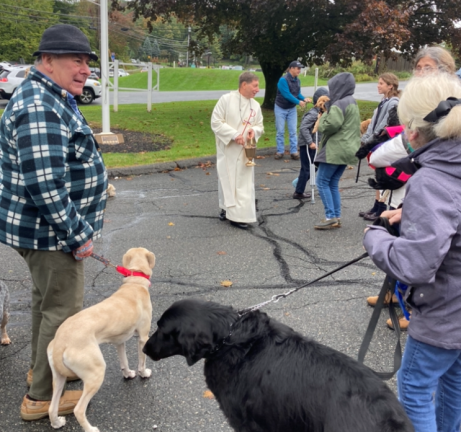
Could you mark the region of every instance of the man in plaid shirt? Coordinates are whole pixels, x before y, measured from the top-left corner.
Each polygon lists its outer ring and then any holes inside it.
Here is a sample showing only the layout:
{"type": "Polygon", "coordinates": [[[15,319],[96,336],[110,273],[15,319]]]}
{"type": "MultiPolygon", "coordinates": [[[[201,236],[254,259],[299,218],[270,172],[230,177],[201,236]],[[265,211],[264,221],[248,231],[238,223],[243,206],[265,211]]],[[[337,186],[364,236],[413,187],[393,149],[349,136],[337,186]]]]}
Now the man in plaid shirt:
{"type": "MultiPolygon", "coordinates": [[[[47,416],[52,394],[52,376],[47,357],[46,350],[58,327],[65,319],[81,310],[83,306],[84,278],[83,259],[91,254],[93,247],[92,241],[101,235],[106,198],[107,174],[91,130],[76,105],[74,97],[81,94],[90,71],[88,66],[90,59],[97,60],[97,56],[92,53],[88,39],[78,28],[70,25],[55,25],[43,33],[38,52],[33,53],[38,57],[28,76],[16,90],[5,110],[0,122],[0,241],[14,248],[26,261],[32,275],[32,362],[27,378],[30,389],[21,406],[21,415],[24,420],[36,420],[47,416]]],[[[71,414],[82,392],[66,391],[60,400],[59,415],[71,414]]]]}

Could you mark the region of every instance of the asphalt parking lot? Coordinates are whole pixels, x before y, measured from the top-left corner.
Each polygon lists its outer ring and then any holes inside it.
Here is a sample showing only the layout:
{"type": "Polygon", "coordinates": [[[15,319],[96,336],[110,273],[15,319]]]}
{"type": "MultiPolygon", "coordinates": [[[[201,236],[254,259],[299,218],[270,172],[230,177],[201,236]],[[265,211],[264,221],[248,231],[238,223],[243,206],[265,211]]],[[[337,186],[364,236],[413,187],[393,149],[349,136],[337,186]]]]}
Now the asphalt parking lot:
{"type": "MultiPolygon", "coordinates": [[[[214,159],[175,164],[154,169],[146,167],[131,171],[112,171],[117,195],[108,202],[102,239],[96,241],[95,252],[120,265],[125,251],[132,247],[144,247],[154,252],[157,260],[152,279],[151,296],[153,308],[152,333],[159,317],[175,300],[196,297],[242,308],[259,303],[320,276],[364,253],[361,241],[366,222],[357,216],[358,211],[370,208],[375,194],[365,183],[371,172],[362,168],[359,182],[355,183],[356,169],[346,170],[340,183],[343,206],[342,227],[331,231],[315,231],[314,224],[324,216],[322,202],[316,194],[315,203],[292,199],[292,180],[297,177],[300,163],[289,159],[278,161],[267,155],[258,161],[255,170],[256,197],[258,201],[258,222],[246,232],[219,220],[217,182],[214,159]],[[232,287],[222,287],[222,281],[232,281],[232,287]]],[[[231,431],[215,400],[204,397],[206,387],[203,375],[203,360],[189,368],[184,358],[175,357],[155,363],[148,359],[148,366],[154,371],[151,378],[125,381],[121,374],[115,348],[105,344],[103,351],[107,366],[104,384],[91,402],[87,414],[91,424],[106,432],[202,432],[231,431]]],[[[307,336],[356,358],[372,311],[366,304],[366,296],[377,294],[385,276],[367,258],[316,284],[264,308],[265,312],[307,336]]],[[[12,249],[0,244],[0,279],[8,284],[11,295],[11,318],[8,331],[13,344],[0,347],[0,432],[52,431],[48,419],[30,423],[22,422],[19,413],[22,398],[27,393],[26,374],[29,367],[31,330],[30,303],[31,280],[25,264],[12,249]]],[[[122,276],[90,257],[86,260],[85,307],[90,306],[111,295],[121,283],[122,276]]],[[[391,370],[393,362],[394,333],[385,327],[386,313],[382,315],[365,363],[380,371],[391,370]]],[[[129,363],[134,367],[137,361],[136,340],[132,339],[127,345],[129,363]]],[[[79,424],[71,414],[63,431],[80,431],[79,424]]],[[[80,388],[82,383],[70,383],[67,388],[80,388]]],[[[395,379],[388,384],[395,391],[395,379]]]]}

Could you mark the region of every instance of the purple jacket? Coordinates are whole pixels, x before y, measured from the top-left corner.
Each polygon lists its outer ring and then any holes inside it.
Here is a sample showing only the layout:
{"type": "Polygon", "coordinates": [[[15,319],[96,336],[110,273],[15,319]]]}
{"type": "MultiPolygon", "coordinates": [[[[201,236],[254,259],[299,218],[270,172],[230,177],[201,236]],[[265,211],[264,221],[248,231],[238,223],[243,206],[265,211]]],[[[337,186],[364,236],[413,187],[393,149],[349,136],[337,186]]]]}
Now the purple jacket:
{"type": "Polygon", "coordinates": [[[382,227],[373,226],[365,235],[363,241],[364,246],[374,263],[387,274],[411,286],[407,292],[406,299],[412,309],[409,331],[410,336],[419,341],[446,349],[461,349],[461,139],[443,141],[438,139],[429,143],[408,156],[422,167],[408,180],[403,210],[400,237],[393,237],[382,227]]]}

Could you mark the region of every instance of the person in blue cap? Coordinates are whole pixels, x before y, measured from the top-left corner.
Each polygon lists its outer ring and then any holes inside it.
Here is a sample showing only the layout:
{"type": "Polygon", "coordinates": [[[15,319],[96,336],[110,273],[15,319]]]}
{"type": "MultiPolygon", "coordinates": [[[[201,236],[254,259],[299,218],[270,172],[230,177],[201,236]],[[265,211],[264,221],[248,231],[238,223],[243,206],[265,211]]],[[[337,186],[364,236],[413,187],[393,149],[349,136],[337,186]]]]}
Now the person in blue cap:
{"type": "Polygon", "coordinates": [[[275,159],[282,159],[285,151],[285,124],[287,124],[289,133],[289,142],[291,158],[295,160],[299,160],[299,155],[297,145],[297,105],[304,107],[306,103],[311,102],[311,98],[305,98],[301,93],[301,83],[298,77],[303,66],[299,61],[292,61],[289,66],[286,74],[280,78],[277,87],[277,92],[274,109],[276,128],[276,137],[277,151],[275,155],[275,159]]]}

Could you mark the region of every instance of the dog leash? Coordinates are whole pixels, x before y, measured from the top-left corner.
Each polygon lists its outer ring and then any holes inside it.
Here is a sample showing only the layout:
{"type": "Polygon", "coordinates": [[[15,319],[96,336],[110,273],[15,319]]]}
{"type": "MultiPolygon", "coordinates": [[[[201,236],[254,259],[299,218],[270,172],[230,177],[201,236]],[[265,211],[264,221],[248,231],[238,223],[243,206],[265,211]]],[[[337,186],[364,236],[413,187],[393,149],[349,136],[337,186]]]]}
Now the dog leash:
{"type": "MultiPolygon", "coordinates": [[[[363,363],[379,319],[379,317],[384,306],[384,302],[387,292],[391,297],[389,304],[389,314],[395,333],[397,341],[394,353],[394,366],[392,372],[380,372],[372,370],[378,377],[384,380],[388,380],[393,377],[401,366],[402,354],[400,338],[400,329],[399,320],[394,306],[392,302],[392,295],[394,292],[397,281],[387,275],[384,281],[376,304],[359,351],[358,358],[359,363],[363,363]]],[[[249,313],[257,310],[271,303],[276,303],[282,298],[284,298],[337,272],[355,263],[368,256],[367,252],[360,256],[346,263],[324,275],[310,282],[281,294],[274,295],[271,299],[245,309],[238,311],[239,319],[249,313]]],[[[379,218],[372,224],[385,227],[391,234],[396,235],[387,218],[379,218]]],[[[226,345],[232,334],[233,330],[233,325],[231,325],[230,332],[228,336],[222,341],[222,345],[226,345]]]]}
{"type": "Polygon", "coordinates": [[[367,251],[365,253],[333,270],[312,281],[281,294],[277,294],[273,296],[269,300],[244,309],[239,311],[238,312],[239,316],[241,317],[249,313],[257,310],[271,303],[277,303],[281,298],[285,298],[294,293],[323,279],[351,265],[359,261],[368,256],[367,251]]]}
{"type": "Polygon", "coordinates": [[[143,277],[147,279],[150,279],[150,277],[142,272],[138,272],[127,269],[124,267],[112,264],[109,260],[105,258],[94,253],[93,252],[90,256],[95,259],[103,263],[106,267],[110,266],[116,269],[116,271],[124,276],[124,277],[135,276],[143,277]]]}

